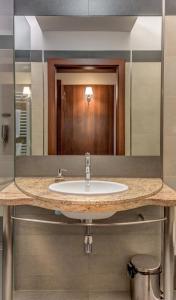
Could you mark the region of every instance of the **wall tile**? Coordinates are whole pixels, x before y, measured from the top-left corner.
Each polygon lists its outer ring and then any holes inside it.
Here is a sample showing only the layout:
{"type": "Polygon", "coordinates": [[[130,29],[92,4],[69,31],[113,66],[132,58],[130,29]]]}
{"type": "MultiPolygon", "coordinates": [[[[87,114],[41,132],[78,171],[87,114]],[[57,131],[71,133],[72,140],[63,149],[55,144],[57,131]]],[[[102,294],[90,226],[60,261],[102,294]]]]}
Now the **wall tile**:
{"type": "Polygon", "coordinates": [[[36,300],[40,299],[45,300],[56,300],[54,299],[61,300],[118,300],[130,300],[130,297],[129,293],[123,292],[94,292],[88,293],[72,291],[70,292],[64,291],[15,291],[13,295],[14,299],[15,300],[36,300]]]}
{"type": "MultiPolygon", "coordinates": [[[[83,245],[85,228],[67,227],[62,227],[53,225],[15,222],[15,244],[14,253],[15,289],[20,290],[58,290],[86,292],[105,291],[129,291],[129,280],[126,270],[126,266],[132,256],[138,253],[148,253],[160,257],[161,229],[159,224],[138,226],[107,228],[93,228],[93,253],[89,256],[84,253],[83,245]]],[[[145,207],[126,212],[122,212],[115,215],[108,221],[137,220],[139,213],[143,213],[145,218],[150,218],[160,216],[163,210],[157,207],[145,207]]],[[[66,217],[59,216],[55,216],[52,211],[26,206],[16,208],[15,216],[36,217],[40,217],[45,219],[60,220],[64,220],[66,217]]]]}
{"type": "Polygon", "coordinates": [[[129,1],[129,0],[118,1],[116,0],[109,0],[108,2],[104,0],[90,0],[89,9],[89,13],[92,15],[161,15],[161,11],[162,3],[160,0],[151,1],[151,0],[147,2],[141,0],[140,3],[136,0],[129,1]]]}
{"type": "Polygon", "coordinates": [[[175,56],[166,56],[165,61],[165,91],[164,91],[166,96],[169,97],[176,97],[175,79],[176,61],[176,50],[175,52],[175,56]]]}
{"type": "MultiPolygon", "coordinates": [[[[176,109],[176,95],[175,97],[171,97],[167,95],[166,97],[165,95],[165,102],[166,104],[164,108],[165,119],[164,126],[164,134],[166,137],[170,135],[174,136],[175,135],[176,137],[176,114],[170,112],[174,112],[176,109]]],[[[167,149],[167,144],[166,147],[167,149]]]]}
{"type": "Polygon", "coordinates": [[[50,0],[49,4],[47,0],[40,0],[36,1],[36,0],[32,1],[22,0],[16,0],[15,3],[15,14],[18,15],[26,15],[31,16],[40,15],[38,16],[47,15],[88,15],[88,0],[61,0],[55,1],[57,0],[50,0]]]}
{"type": "MultiPolygon", "coordinates": [[[[72,292],[54,291],[17,291],[13,293],[14,300],[40,300],[38,299],[47,300],[85,300],[89,300],[89,296],[88,293],[78,292],[74,291],[76,292],[70,291],[72,292]]],[[[126,300],[128,299],[124,299],[122,300],[126,300]]],[[[113,300],[113,298],[111,299],[113,300]]],[[[111,300],[110,298],[109,300],[111,300]]]]}
{"type": "Polygon", "coordinates": [[[31,125],[32,131],[32,155],[42,155],[43,153],[44,142],[43,121],[44,116],[43,115],[44,104],[43,85],[43,65],[44,64],[35,62],[31,63],[31,67],[32,97],[32,127],[31,125]]]}
{"type": "Polygon", "coordinates": [[[110,292],[106,293],[100,292],[93,292],[95,293],[90,293],[89,298],[89,300],[118,300],[116,299],[121,300],[130,300],[130,298],[129,293],[119,292],[110,292]]]}
{"type": "Polygon", "coordinates": [[[164,178],[165,182],[175,188],[175,184],[174,182],[176,175],[176,162],[175,158],[176,148],[176,120],[174,111],[176,110],[176,91],[175,84],[176,62],[176,40],[175,36],[176,24],[176,16],[166,16],[165,21],[165,67],[164,72],[165,70],[164,79],[164,128],[163,151],[163,170],[164,178]]]}
{"type": "MultiPolygon", "coordinates": [[[[3,143],[2,139],[0,139],[0,189],[4,187],[8,182],[13,180],[14,174],[14,96],[13,73],[13,49],[8,49],[4,50],[0,49],[0,65],[5,66],[1,69],[0,76],[0,109],[1,113],[0,120],[0,129],[2,125],[8,125],[9,131],[8,143],[3,143]],[[6,118],[2,117],[2,113],[9,113],[10,117],[6,118]]],[[[8,36],[12,38],[11,34],[8,36]]],[[[7,22],[8,24],[8,19],[7,22]]]]}
{"type": "Polygon", "coordinates": [[[176,37],[175,33],[176,27],[176,16],[172,15],[174,16],[166,16],[165,19],[165,55],[168,56],[175,56],[176,54],[176,37]]]}

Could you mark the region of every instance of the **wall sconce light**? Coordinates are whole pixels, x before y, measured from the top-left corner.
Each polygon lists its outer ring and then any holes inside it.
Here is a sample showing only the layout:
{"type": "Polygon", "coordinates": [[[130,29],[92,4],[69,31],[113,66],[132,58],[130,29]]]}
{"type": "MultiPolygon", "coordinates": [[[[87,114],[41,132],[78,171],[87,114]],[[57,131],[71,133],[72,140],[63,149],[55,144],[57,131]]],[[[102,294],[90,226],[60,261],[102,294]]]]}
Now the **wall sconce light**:
{"type": "Polygon", "coordinates": [[[23,95],[27,97],[30,97],[31,96],[31,92],[30,87],[26,86],[24,87],[23,88],[23,95]]]}
{"type": "Polygon", "coordinates": [[[86,87],[85,91],[85,95],[88,103],[90,103],[90,102],[92,99],[93,95],[93,91],[92,87],[88,86],[90,87],[86,87]]]}

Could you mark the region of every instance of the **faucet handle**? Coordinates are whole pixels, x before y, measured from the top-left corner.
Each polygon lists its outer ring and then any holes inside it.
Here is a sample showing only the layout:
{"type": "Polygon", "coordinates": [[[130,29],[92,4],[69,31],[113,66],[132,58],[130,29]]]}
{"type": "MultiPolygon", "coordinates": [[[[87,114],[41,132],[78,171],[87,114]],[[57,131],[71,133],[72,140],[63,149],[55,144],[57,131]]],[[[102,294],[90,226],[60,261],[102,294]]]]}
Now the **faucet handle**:
{"type": "Polygon", "coordinates": [[[63,171],[64,172],[68,171],[65,169],[59,168],[58,171],[57,177],[55,178],[55,182],[59,182],[64,181],[63,171]]]}
{"type": "Polygon", "coordinates": [[[89,165],[90,167],[91,156],[89,152],[86,152],[85,155],[85,161],[87,167],[89,165]]]}
{"type": "Polygon", "coordinates": [[[63,172],[67,172],[68,170],[67,169],[59,168],[58,171],[58,177],[62,177],[63,172]]]}

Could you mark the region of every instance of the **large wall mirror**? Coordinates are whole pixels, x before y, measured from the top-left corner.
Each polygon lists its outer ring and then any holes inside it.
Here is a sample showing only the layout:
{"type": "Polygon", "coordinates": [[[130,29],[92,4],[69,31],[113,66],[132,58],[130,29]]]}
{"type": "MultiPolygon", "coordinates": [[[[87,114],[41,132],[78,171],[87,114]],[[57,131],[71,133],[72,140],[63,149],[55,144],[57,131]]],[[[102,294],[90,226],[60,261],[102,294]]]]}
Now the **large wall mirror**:
{"type": "Polygon", "coordinates": [[[15,16],[15,68],[16,142],[16,156],[37,155],[81,155],[87,152],[97,155],[153,156],[160,156],[160,121],[161,99],[161,48],[162,16],[103,16],[96,17],[42,16],[15,16]]]}

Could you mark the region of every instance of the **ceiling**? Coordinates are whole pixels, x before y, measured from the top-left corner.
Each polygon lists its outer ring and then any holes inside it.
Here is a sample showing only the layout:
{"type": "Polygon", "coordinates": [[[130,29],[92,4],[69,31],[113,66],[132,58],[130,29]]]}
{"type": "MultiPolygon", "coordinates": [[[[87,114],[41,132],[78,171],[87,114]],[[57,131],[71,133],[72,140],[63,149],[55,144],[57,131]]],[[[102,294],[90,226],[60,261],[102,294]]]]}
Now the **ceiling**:
{"type": "Polygon", "coordinates": [[[87,16],[82,17],[72,16],[40,16],[36,17],[40,27],[41,27],[42,31],[113,31],[130,32],[132,29],[134,25],[137,18],[138,17],[130,16],[111,16],[98,16],[100,17],[94,16],[91,17],[87,16]]]}

